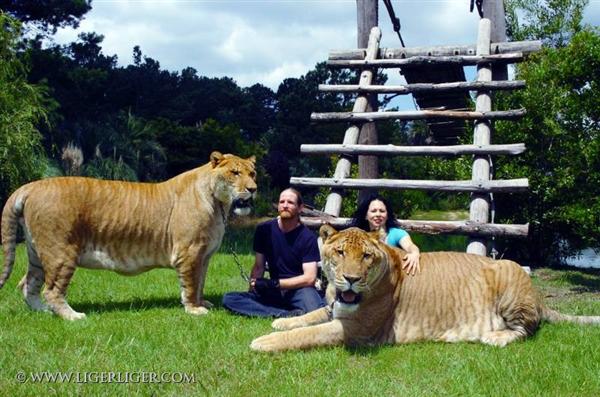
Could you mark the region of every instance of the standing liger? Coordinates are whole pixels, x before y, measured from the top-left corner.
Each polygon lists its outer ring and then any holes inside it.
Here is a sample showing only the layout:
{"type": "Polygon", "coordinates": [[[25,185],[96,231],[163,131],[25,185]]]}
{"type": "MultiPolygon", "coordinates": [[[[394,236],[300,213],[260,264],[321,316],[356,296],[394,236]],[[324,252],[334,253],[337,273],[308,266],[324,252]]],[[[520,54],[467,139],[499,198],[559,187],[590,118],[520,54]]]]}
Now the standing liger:
{"type": "Polygon", "coordinates": [[[126,275],[134,275],[158,267],[172,267],[178,272],[181,289],[181,300],[186,312],[198,315],[206,313],[211,304],[203,299],[203,288],[210,257],[218,250],[224,234],[226,221],[231,208],[238,215],[249,215],[251,202],[256,192],[255,157],[243,159],[234,155],[212,152],[209,163],[161,183],[137,183],[74,177],[51,178],[30,183],[16,190],[7,201],[2,212],[2,242],[4,250],[4,271],[0,279],[0,289],[5,283],[13,268],[18,225],[22,226],[25,233],[29,262],[27,274],[20,283],[26,302],[34,311],[48,308],[41,300],[40,291],[45,284],[44,297],[49,309],[64,319],[73,320],[84,318],[85,314],[74,311],[65,300],[66,290],[76,267],[107,269],[126,275]]]}

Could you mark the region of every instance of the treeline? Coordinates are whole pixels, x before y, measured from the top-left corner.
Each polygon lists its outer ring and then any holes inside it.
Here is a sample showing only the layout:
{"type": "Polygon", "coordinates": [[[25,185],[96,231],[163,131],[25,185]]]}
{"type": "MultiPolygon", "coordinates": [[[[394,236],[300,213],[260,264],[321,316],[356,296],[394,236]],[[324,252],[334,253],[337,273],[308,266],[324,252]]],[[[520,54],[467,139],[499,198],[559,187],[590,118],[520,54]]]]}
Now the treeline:
{"type": "Polygon", "coordinates": [[[32,48],[28,51],[30,63],[29,82],[36,84],[46,84],[56,105],[50,115],[50,125],[42,131],[45,150],[53,159],[61,156],[62,150],[70,144],[81,148],[86,166],[98,176],[154,181],[167,178],[206,162],[211,151],[216,150],[244,155],[255,154],[261,159],[271,186],[287,185],[290,167],[298,168],[299,142],[311,140],[326,141],[336,134],[337,130],[317,131],[309,125],[310,112],[317,109],[342,109],[345,101],[333,95],[320,94],[316,89],[319,82],[350,77],[325,71],[323,64],[299,79],[286,79],[276,92],[259,84],[243,88],[230,78],[210,78],[202,76],[191,67],[176,73],[162,69],[158,61],[143,55],[138,46],[133,49],[134,63],[125,67],[118,66],[116,56],[103,55],[101,45],[102,37],[94,33],[81,34],[78,41],[65,46],[53,46],[49,48],[32,48]],[[111,163],[121,174],[103,175],[94,162],[100,164],[99,159],[111,163]]]}
{"type": "MultiPolygon", "coordinates": [[[[92,32],[82,34],[74,44],[42,46],[43,38],[52,35],[57,26],[75,26],[91,5],[90,1],[48,0],[43,2],[28,0],[16,2],[0,2],[1,13],[0,54],[0,197],[3,201],[17,186],[35,179],[57,175],[83,175],[114,179],[158,181],[205,163],[212,149],[246,156],[252,154],[258,156],[260,196],[257,214],[267,214],[278,190],[288,185],[290,176],[331,176],[335,158],[299,156],[301,143],[341,143],[346,125],[311,125],[310,112],[350,110],[353,97],[317,91],[318,84],[350,84],[357,81],[356,73],[327,69],[322,63],[300,78],[286,78],[275,91],[259,84],[243,88],[230,78],[209,78],[190,67],[177,72],[162,69],[158,60],[145,56],[139,47],[133,47],[133,64],[119,67],[116,56],[102,52],[102,36],[92,32]],[[20,21],[28,27],[35,26],[40,36],[24,35],[20,21]]],[[[544,39],[547,48],[516,69],[516,75],[529,83],[525,90],[496,97],[498,109],[526,107],[529,114],[519,123],[497,123],[493,142],[506,143],[526,142],[528,150],[524,156],[495,159],[495,177],[499,179],[529,177],[531,193],[495,197],[495,222],[529,223],[531,231],[528,241],[499,241],[500,254],[536,265],[548,265],[582,247],[600,247],[600,84],[600,35],[597,29],[583,26],[581,18],[585,0],[561,0],[550,3],[534,0],[506,1],[510,36],[513,40],[544,39]]],[[[470,179],[471,158],[442,159],[410,158],[380,158],[381,177],[400,179],[470,179]]],[[[410,217],[415,210],[468,208],[468,196],[405,191],[386,192],[400,218],[410,217]]],[[[433,142],[429,132],[423,123],[378,123],[379,143],[405,145],[433,142]]],[[[305,192],[310,203],[322,206],[326,191],[314,190],[305,192]]],[[[346,216],[354,209],[356,192],[348,192],[343,211],[346,216]]],[[[467,128],[464,143],[471,142],[471,128],[467,128]]]]}
{"type": "MultiPolygon", "coordinates": [[[[289,185],[290,175],[318,176],[331,173],[332,160],[324,156],[308,158],[300,156],[300,144],[341,142],[346,125],[317,126],[310,123],[310,112],[350,110],[353,102],[351,95],[318,92],[318,84],[350,84],[358,82],[357,74],[353,72],[327,69],[322,62],[304,76],[285,79],[276,91],[259,84],[241,88],[232,78],[209,78],[190,67],[177,72],[162,69],[158,60],[145,56],[137,45],[133,49],[133,64],[119,67],[116,55],[105,55],[102,50],[102,36],[92,32],[81,34],[75,43],[42,47],[39,40],[23,40],[18,55],[27,69],[27,83],[39,90],[44,99],[44,119],[38,125],[44,155],[39,158],[38,177],[75,174],[102,178],[144,181],[160,181],[207,162],[211,151],[231,152],[242,156],[257,155],[263,197],[259,204],[259,214],[268,211],[277,191],[289,185]]],[[[383,141],[407,142],[407,124],[389,122],[380,128],[383,141]]],[[[310,203],[319,202],[318,190],[306,191],[310,203]]],[[[416,205],[399,203],[407,216],[416,205]]],[[[398,162],[383,162],[382,173],[398,162]]],[[[420,172],[425,177],[424,167],[411,167],[420,172]]],[[[30,171],[26,177],[34,180],[36,175],[30,171]]],[[[405,178],[415,174],[406,169],[405,178]]],[[[380,82],[385,80],[385,75],[379,75],[380,82]]],[[[402,174],[402,168],[392,167],[402,174]]],[[[1,194],[6,198],[9,189],[1,194]]]]}

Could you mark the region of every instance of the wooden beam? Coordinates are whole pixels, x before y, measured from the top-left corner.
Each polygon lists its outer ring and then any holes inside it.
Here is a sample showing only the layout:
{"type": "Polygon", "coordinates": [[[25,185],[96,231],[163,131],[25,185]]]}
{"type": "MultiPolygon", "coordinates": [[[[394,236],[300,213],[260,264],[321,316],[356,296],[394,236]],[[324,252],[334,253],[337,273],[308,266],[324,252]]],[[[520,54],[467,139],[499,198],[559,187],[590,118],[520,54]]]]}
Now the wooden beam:
{"type": "MultiPolygon", "coordinates": [[[[484,1],[482,5],[483,16],[491,21],[491,27],[490,40],[493,42],[506,42],[506,27],[504,3],[505,2],[497,0],[498,1],[484,1]]],[[[508,76],[508,70],[506,65],[496,64],[492,66],[492,80],[506,80],[508,76]]]]}
{"type": "MultiPolygon", "coordinates": [[[[325,208],[325,212],[331,215],[338,216],[340,212],[342,203],[342,194],[338,191],[333,191],[327,196],[325,208]]],[[[379,44],[381,37],[381,32],[378,27],[371,30],[366,58],[371,59],[375,58],[379,48],[379,44]]],[[[334,173],[334,178],[345,178],[350,175],[351,163],[349,159],[341,157],[338,161],[334,173]]],[[[352,125],[346,131],[343,140],[343,144],[354,144],[358,143],[360,128],[356,125],[352,125]]],[[[362,95],[357,98],[353,107],[353,112],[365,112],[368,107],[368,98],[362,95]]],[[[372,84],[373,78],[373,71],[366,70],[361,73],[359,83],[360,86],[367,86],[372,84]]]]}
{"type": "MultiPolygon", "coordinates": [[[[500,237],[504,236],[509,237],[524,238],[528,236],[529,224],[483,224],[470,221],[448,221],[406,220],[397,219],[397,221],[400,227],[410,232],[438,235],[439,234],[457,234],[475,236],[484,236],[489,237],[493,236],[500,237]]],[[[339,229],[348,228],[351,224],[352,218],[323,217],[312,217],[302,216],[301,220],[303,224],[310,228],[315,229],[324,224],[328,224],[339,229]]]]}
{"type": "Polygon", "coordinates": [[[356,0],[357,10],[357,43],[359,48],[363,48],[368,46],[370,33],[373,27],[378,27],[378,0],[356,0]]]}
{"type": "MultiPolygon", "coordinates": [[[[477,55],[477,44],[471,45],[447,46],[414,47],[398,48],[381,48],[376,58],[383,59],[401,59],[419,56],[446,56],[473,55],[477,55]]],[[[489,54],[502,54],[520,52],[525,56],[541,50],[542,46],[542,42],[538,40],[536,41],[494,42],[490,46],[489,54]]],[[[352,49],[350,50],[334,50],[329,52],[328,60],[360,60],[365,59],[366,49],[352,49]]]]}
{"type": "MultiPolygon", "coordinates": [[[[490,205],[490,195],[476,191],[471,197],[470,210],[470,220],[479,223],[487,223],[489,219],[490,205]]],[[[486,184],[491,178],[491,169],[490,158],[485,155],[476,155],[473,160],[472,177],[473,183],[486,184]]],[[[485,55],[489,54],[489,49],[491,26],[491,20],[484,18],[479,21],[478,44],[477,51],[478,55],[485,55]]],[[[480,145],[489,145],[491,141],[491,124],[488,118],[476,123],[473,138],[473,144],[480,145]]],[[[478,91],[476,99],[476,110],[484,113],[490,111],[492,106],[490,91],[478,91]]],[[[486,256],[487,254],[487,240],[475,237],[470,239],[466,252],[486,256]]],[[[478,74],[477,81],[492,81],[492,74],[491,65],[487,64],[482,64],[478,66],[478,74]]]]}
{"type": "Polygon", "coordinates": [[[476,120],[494,119],[495,120],[508,120],[517,119],[524,116],[526,112],[524,108],[505,111],[466,111],[444,110],[426,110],[404,111],[366,112],[361,113],[349,112],[339,112],[311,113],[311,121],[328,122],[370,122],[380,120],[388,120],[392,119],[403,120],[436,119],[453,119],[476,120]]]}
{"type": "Polygon", "coordinates": [[[439,146],[406,146],[384,145],[360,145],[326,144],[301,144],[301,153],[308,154],[335,154],[356,155],[360,154],[381,155],[393,155],[416,156],[422,155],[431,156],[440,156],[477,155],[515,155],[523,153],[526,149],[525,144],[521,143],[516,144],[494,145],[461,145],[439,146]]]}
{"type": "Polygon", "coordinates": [[[523,53],[519,52],[518,53],[496,54],[484,56],[478,55],[438,56],[418,56],[402,59],[386,59],[364,60],[327,60],[327,66],[333,68],[365,68],[369,67],[382,68],[414,67],[428,65],[445,65],[449,64],[466,66],[477,65],[484,63],[514,63],[523,61],[523,53]]]}
{"type": "Polygon", "coordinates": [[[523,80],[499,81],[481,82],[477,81],[471,82],[462,82],[440,83],[436,84],[430,83],[420,83],[391,86],[372,85],[368,86],[350,85],[332,85],[320,84],[318,89],[323,92],[365,93],[398,94],[424,93],[435,92],[473,91],[482,90],[511,90],[523,88],[527,83],[523,80]]]}
{"type": "MultiPolygon", "coordinates": [[[[357,8],[357,43],[359,48],[367,46],[372,28],[378,27],[378,0],[356,0],[357,8]]],[[[377,178],[379,173],[378,170],[378,158],[373,156],[359,156],[358,160],[359,178],[377,178]]],[[[360,126],[359,143],[364,144],[378,144],[378,138],[377,127],[375,123],[365,123],[360,126]]],[[[365,92],[364,94],[367,98],[369,103],[366,112],[378,111],[378,100],[377,95],[365,92]]],[[[366,190],[359,192],[359,200],[360,200],[372,193],[366,190]]],[[[372,59],[366,59],[367,62],[372,59]]]]}
{"type": "Polygon", "coordinates": [[[527,178],[504,180],[476,181],[469,180],[449,181],[423,180],[368,179],[347,179],[304,177],[292,177],[290,180],[290,185],[310,187],[322,187],[356,189],[368,188],[379,189],[403,189],[437,191],[466,192],[488,193],[493,192],[505,193],[510,192],[520,192],[527,191],[529,186],[527,178]]]}

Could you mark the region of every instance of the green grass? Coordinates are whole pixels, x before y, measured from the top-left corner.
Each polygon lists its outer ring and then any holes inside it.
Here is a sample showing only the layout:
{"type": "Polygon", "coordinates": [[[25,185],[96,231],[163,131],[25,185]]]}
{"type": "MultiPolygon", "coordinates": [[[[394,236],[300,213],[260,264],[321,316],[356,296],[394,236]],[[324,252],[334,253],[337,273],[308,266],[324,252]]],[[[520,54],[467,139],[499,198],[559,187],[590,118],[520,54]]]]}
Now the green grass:
{"type": "MultiPolygon", "coordinates": [[[[461,235],[446,235],[448,234],[436,235],[425,234],[410,232],[411,238],[422,252],[441,251],[450,251],[465,252],[469,237],[461,235]]],[[[469,219],[469,215],[468,211],[445,211],[432,210],[428,211],[420,211],[412,215],[410,219],[419,220],[453,221],[469,219]]]]}
{"type": "MultiPolygon", "coordinates": [[[[67,322],[49,314],[29,311],[15,287],[26,268],[24,247],[19,247],[17,261],[12,277],[0,293],[0,389],[5,396],[57,395],[179,396],[296,396],[300,395],[361,396],[379,395],[384,396],[600,396],[600,327],[545,324],[533,338],[501,348],[466,343],[458,344],[429,343],[371,348],[349,349],[341,347],[274,355],[253,353],[248,346],[252,339],[270,331],[270,320],[244,318],[231,315],[220,306],[221,297],[226,291],[246,289],[228,249],[233,246],[248,270],[251,264],[251,233],[247,230],[230,229],[221,251],[212,260],[205,290],[207,297],[217,305],[207,316],[197,317],[185,314],[179,302],[179,289],[175,271],[157,270],[131,278],[104,271],[78,269],[69,290],[69,301],[75,310],[87,312],[87,319],[77,322],[67,322]],[[15,377],[20,370],[27,374],[39,372],[120,373],[124,376],[126,372],[184,373],[195,378],[193,383],[79,383],[71,382],[17,383],[15,377]]],[[[564,272],[541,269],[533,280],[549,298],[550,306],[571,313],[600,315],[600,272],[572,271],[564,272]]]]}

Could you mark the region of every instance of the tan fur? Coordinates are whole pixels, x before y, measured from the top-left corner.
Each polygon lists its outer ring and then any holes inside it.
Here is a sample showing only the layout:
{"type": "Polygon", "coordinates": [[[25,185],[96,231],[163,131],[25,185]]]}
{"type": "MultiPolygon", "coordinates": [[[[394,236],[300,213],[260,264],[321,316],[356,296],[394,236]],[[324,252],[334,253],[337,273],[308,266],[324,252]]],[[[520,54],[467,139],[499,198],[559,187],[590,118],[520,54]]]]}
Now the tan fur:
{"type": "Polygon", "coordinates": [[[470,341],[502,346],[533,334],[542,320],[600,324],[600,316],[567,316],[544,307],[533,288],[529,277],[516,262],[505,260],[496,261],[482,256],[453,252],[425,253],[421,255],[421,272],[414,276],[406,275],[401,269],[404,252],[380,242],[377,232],[368,233],[354,227],[338,233],[328,225],[321,227],[323,268],[329,280],[327,295],[330,307],[317,310],[300,317],[278,319],[273,322],[273,328],[285,331],[272,333],[255,339],[251,345],[252,349],[262,351],[277,351],[337,345],[373,345],[407,343],[426,340],[452,342],[470,341]],[[359,303],[346,304],[339,297],[343,291],[350,298],[349,290],[361,294],[359,303]]]}
{"type": "Polygon", "coordinates": [[[187,312],[194,314],[204,314],[211,305],[203,299],[203,288],[209,260],[221,244],[227,217],[233,203],[234,211],[244,216],[250,209],[235,207],[239,203],[247,204],[256,192],[254,157],[243,159],[233,155],[213,152],[207,164],[161,183],[135,183],[75,177],[50,178],[25,185],[12,194],[5,205],[2,216],[2,240],[5,257],[4,271],[0,279],[1,288],[12,272],[18,223],[24,228],[29,258],[28,273],[19,284],[30,307],[36,310],[43,310],[47,307],[40,300],[40,288],[45,284],[44,297],[50,309],[64,319],[73,320],[85,317],[83,313],[76,313],[65,300],[66,289],[77,266],[112,270],[121,274],[134,275],[158,267],[172,267],[178,272],[181,288],[181,300],[187,312]]]}

